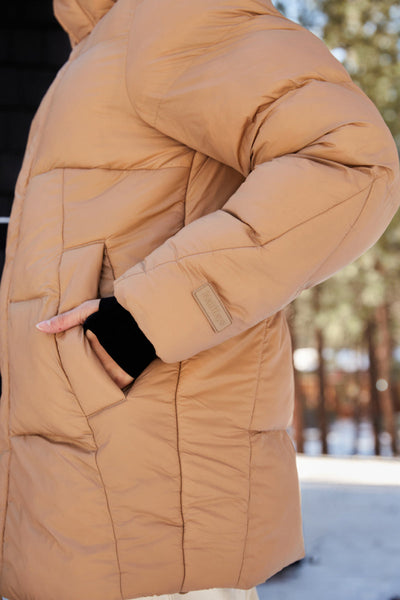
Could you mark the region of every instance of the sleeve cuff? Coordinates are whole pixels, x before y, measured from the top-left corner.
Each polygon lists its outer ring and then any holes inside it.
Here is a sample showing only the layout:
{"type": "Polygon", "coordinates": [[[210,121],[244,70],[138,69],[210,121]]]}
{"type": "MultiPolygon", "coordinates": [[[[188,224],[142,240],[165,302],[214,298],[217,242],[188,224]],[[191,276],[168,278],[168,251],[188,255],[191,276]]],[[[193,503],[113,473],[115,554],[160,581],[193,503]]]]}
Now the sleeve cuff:
{"type": "Polygon", "coordinates": [[[84,331],[90,328],[106,351],[119,365],[122,369],[135,378],[157,357],[154,346],[140,328],[130,312],[121,305],[114,296],[101,298],[98,311],[89,315],[83,324],[84,331]]]}

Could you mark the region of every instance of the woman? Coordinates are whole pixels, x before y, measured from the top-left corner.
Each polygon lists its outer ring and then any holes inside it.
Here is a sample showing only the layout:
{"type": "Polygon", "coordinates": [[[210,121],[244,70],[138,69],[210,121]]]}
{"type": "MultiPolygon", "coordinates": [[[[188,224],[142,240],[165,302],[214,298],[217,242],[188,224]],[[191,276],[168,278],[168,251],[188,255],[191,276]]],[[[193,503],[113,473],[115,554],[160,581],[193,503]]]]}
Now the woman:
{"type": "Polygon", "coordinates": [[[291,343],[284,308],[304,290],[322,282],[371,247],[387,228],[399,205],[399,163],[395,142],[377,109],[318,37],[285,17],[267,0],[54,0],[55,14],[69,35],[73,51],[46,94],[33,121],[9,224],[5,267],[0,290],[2,396],[0,406],[0,516],[2,527],[0,592],[11,600],[123,600],[156,595],[173,596],[256,595],[254,587],[305,555],[295,450],[287,432],[294,409],[291,343]]]}

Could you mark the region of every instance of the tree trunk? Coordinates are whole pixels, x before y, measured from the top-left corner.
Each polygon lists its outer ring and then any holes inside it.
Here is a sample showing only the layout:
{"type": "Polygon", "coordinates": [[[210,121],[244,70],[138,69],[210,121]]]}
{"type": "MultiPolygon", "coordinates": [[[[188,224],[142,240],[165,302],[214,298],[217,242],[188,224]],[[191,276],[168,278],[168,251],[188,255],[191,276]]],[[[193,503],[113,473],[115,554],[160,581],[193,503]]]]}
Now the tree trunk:
{"type": "Polygon", "coordinates": [[[398,455],[398,448],[395,413],[395,399],[392,393],[391,367],[393,342],[392,344],[389,321],[389,308],[386,302],[375,309],[375,319],[377,327],[377,334],[376,353],[378,373],[378,379],[383,381],[381,382],[387,386],[378,391],[383,418],[384,428],[391,436],[391,449],[394,456],[398,455]]]}
{"type": "Polygon", "coordinates": [[[378,378],[378,370],[376,357],[374,337],[375,329],[375,325],[372,319],[368,319],[366,326],[365,335],[368,349],[369,363],[369,371],[368,371],[370,383],[370,415],[374,436],[374,452],[377,456],[381,454],[380,449],[379,435],[380,431],[379,393],[376,387],[376,383],[378,378]]]}
{"type": "Polygon", "coordinates": [[[296,444],[297,452],[304,453],[304,406],[305,404],[303,391],[302,391],[300,382],[300,378],[298,373],[295,368],[294,372],[295,390],[295,399],[294,422],[295,434],[296,440],[296,444]]]}
{"type": "MultiPolygon", "coordinates": [[[[304,396],[301,387],[300,376],[293,364],[294,372],[295,400],[293,420],[293,426],[295,434],[296,446],[296,451],[302,453],[304,452],[304,436],[303,432],[304,428],[304,396]]],[[[296,310],[295,303],[292,303],[288,308],[289,314],[288,323],[292,341],[292,351],[298,348],[296,328],[296,310]]]]}
{"type": "MultiPolygon", "coordinates": [[[[324,338],[323,333],[320,327],[316,325],[315,332],[317,345],[318,359],[318,372],[319,394],[318,417],[320,436],[322,448],[322,454],[328,454],[327,435],[326,399],[325,394],[325,386],[326,378],[325,365],[323,356],[324,342],[324,338]]],[[[313,302],[315,315],[319,314],[320,306],[320,291],[317,285],[313,290],[313,302]]]]}
{"type": "MultiPolygon", "coordinates": [[[[361,411],[360,395],[355,399],[354,416],[354,433],[352,455],[358,455],[358,449],[360,433],[361,411]]],[[[357,386],[359,390],[361,389],[360,378],[360,374],[358,370],[355,376],[355,381],[357,386]]]]}

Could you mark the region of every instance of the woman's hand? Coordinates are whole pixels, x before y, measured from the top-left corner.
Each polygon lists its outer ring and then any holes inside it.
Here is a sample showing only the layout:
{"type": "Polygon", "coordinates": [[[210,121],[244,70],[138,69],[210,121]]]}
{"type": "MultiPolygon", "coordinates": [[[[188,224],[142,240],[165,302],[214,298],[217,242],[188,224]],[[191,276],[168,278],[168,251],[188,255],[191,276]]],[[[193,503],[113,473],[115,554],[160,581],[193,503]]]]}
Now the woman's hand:
{"type": "MultiPolygon", "coordinates": [[[[100,299],[96,299],[86,301],[76,307],[75,308],[55,316],[48,320],[36,324],[36,327],[41,331],[48,333],[57,333],[78,325],[82,325],[88,316],[97,311],[99,307],[100,299]]],[[[86,335],[93,350],[99,359],[106,372],[121,389],[133,381],[133,377],[124,371],[105,350],[98,340],[97,336],[91,331],[87,329],[86,335]]]]}

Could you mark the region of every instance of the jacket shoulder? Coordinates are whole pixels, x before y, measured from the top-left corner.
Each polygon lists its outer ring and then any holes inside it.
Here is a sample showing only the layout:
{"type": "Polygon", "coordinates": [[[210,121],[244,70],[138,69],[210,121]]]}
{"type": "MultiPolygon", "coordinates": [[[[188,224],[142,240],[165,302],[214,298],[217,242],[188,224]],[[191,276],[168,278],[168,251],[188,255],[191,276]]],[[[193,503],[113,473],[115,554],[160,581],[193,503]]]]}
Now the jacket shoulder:
{"type": "Polygon", "coordinates": [[[235,110],[246,104],[246,110],[257,109],[261,96],[266,100],[275,99],[307,79],[319,79],[327,81],[350,81],[349,74],[319,38],[301,25],[286,18],[267,0],[244,0],[233,3],[228,0],[198,0],[191,2],[172,0],[166,4],[155,0],[145,0],[137,6],[130,30],[127,51],[127,87],[132,105],[142,118],[155,127],[161,104],[179,98],[176,108],[182,110],[182,101],[193,108],[192,99],[211,107],[225,98],[235,99],[235,110]]]}

